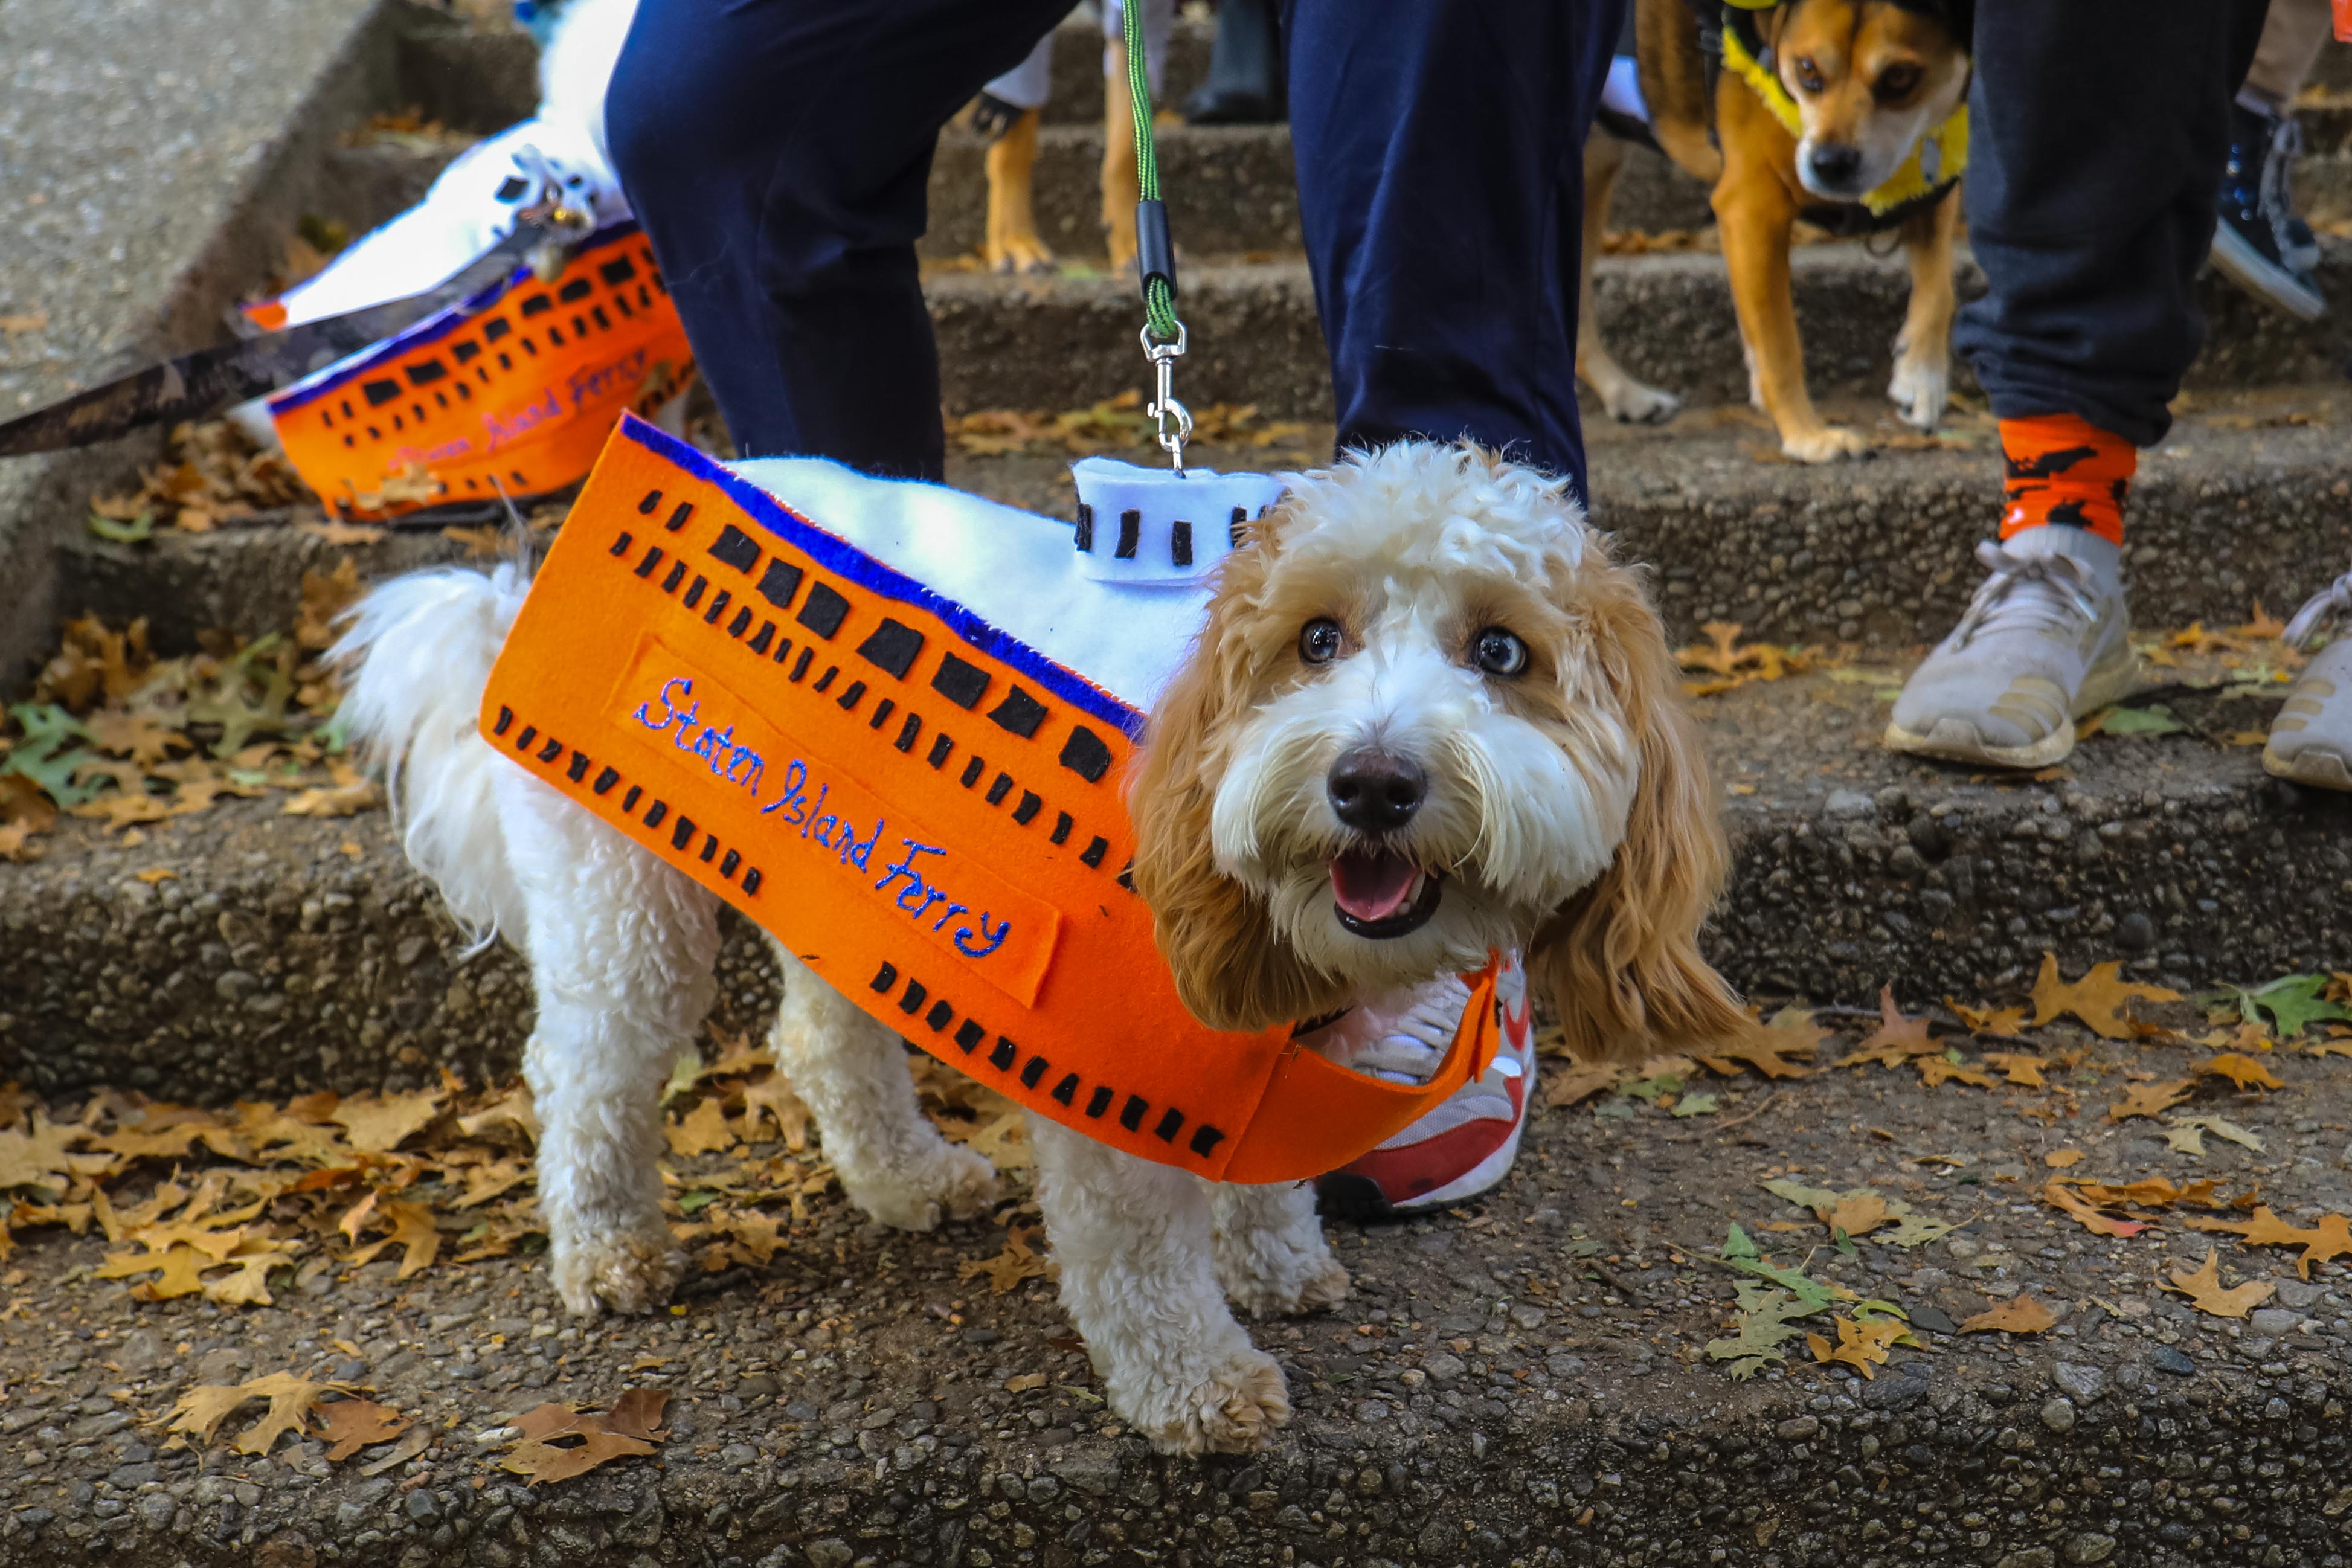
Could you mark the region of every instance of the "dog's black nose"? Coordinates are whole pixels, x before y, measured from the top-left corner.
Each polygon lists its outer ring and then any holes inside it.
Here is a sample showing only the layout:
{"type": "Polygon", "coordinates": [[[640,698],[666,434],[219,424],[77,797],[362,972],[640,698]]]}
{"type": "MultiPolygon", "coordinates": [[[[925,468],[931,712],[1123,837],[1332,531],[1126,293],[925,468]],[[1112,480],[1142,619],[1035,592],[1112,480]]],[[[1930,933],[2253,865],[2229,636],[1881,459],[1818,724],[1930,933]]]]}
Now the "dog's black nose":
{"type": "Polygon", "coordinates": [[[1376,748],[1359,748],[1339,757],[1327,777],[1327,792],[1336,815],[1348,826],[1369,837],[1398,832],[1409,822],[1425,799],[1428,787],[1425,771],[1415,762],[1376,748]]]}
{"type": "Polygon", "coordinates": [[[1826,144],[1814,148],[1810,156],[1811,166],[1817,180],[1826,185],[1844,185],[1853,180],[1859,171],[1863,155],[1858,148],[1845,144],[1826,144]]]}

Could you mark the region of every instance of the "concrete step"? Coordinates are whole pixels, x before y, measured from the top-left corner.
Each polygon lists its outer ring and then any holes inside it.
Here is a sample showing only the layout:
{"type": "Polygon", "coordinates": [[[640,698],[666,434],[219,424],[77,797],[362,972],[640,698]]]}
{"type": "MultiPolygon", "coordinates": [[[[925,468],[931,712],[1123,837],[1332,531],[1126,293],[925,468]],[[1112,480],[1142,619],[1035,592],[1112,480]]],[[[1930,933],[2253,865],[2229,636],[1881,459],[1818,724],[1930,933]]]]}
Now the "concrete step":
{"type": "MultiPolygon", "coordinates": [[[[2049,782],[1989,776],[1892,756],[1875,744],[1902,665],[1873,660],[1701,700],[1708,751],[1726,785],[1738,868],[1708,946],[1727,975],[1746,991],[1865,1004],[1888,981],[1915,994],[2018,993],[2047,949],[2074,971],[2111,957],[2182,989],[2340,964],[2352,937],[2352,800],[2273,783],[2231,733],[2266,727],[2268,706],[2210,690],[2156,689],[2191,731],[2160,740],[2095,736],[2049,782]]],[[[79,818],[41,837],[42,859],[0,866],[0,943],[23,960],[0,968],[0,1075],[53,1093],[110,1082],[182,1100],[378,1083],[407,1068],[445,1066],[478,1081],[510,1071],[528,1029],[530,993],[520,963],[504,947],[473,957],[427,888],[409,871],[380,812],[348,820],[287,818],[264,798],[155,826],[132,847],[79,818]]],[[[774,980],[764,947],[733,921],[721,978],[730,1017],[751,1025],[772,1006],[774,980]]]]}
{"type": "MultiPolygon", "coordinates": [[[[1013,279],[940,269],[926,283],[940,342],[945,402],[950,409],[1080,406],[1139,384],[1134,294],[1128,279],[1101,277],[1013,279]]],[[[1186,401],[1249,403],[1280,417],[1328,417],[1328,370],[1310,286],[1302,262],[1219,263],[1210,258],[1184,268],[1182,307],[1193,346],[1181,372],[1186,401]]],[[[1599,315],[1613,350],[1629,370],[1702,405],[1745,401],[1747,378],[1727,279],[1719,258],[1700,253],[1602,258],[1596,267],[1599,315]]],[[[1909,293],[1903,260],[1846,243],[1799,247],[1792,259],[1795,298],[1810,383],[1816,397],[1883,390],[1909,293]]],[[[2345,313],[2312,325],[2270,312],[2209,272],[2198,292],[2210,321],[2207,349],[2189,374],[2192,387],[2332,382],[2343,374],[2345,313]]],[[[2352,300],[2352,240],[2330,239],[2325,245],[2321,285],[2336,297],[2352,300]]],[[[1981,293],[1982,278],[1964,254],[1958,267],[1963,297],[1981,293]]],[[[1955,381],[1965,391],[1973,382],[1962,365],[1955,381]]]]}
{"type": "MultiPolygon", "coordinates": [[[[1158,150],[1171,231],[1184,252],[1207,255],[1299,251],[1303,245],[1288,127],[1194,127],[1176,125],[1159,133],[1158,150]]],[[[1101,225],[1100,166],[1105,135],[1099,126],[1054,126],[1042,132],[1032,187],[1039,234],[1061,259],[1101,262],[1106,251],[1101,225]]],[[[985,140],[952,129],[940,139],[929,185],[929,228],[919,248],[928,258],[976,255],[983,239],[986,210],[985,140]]]]}
{"type": "MultiPolygon", "coordinates": [[[[2084,1144],[2100,1179],[2212,1176],[2297,1217],[2352,1205],[2341,1151],[2352,1086],[2308,1057],[2273,1063],[2294,1086],[2265,1103],[2210,1089],[2208,1105],[2265,1139],[2265,1156],[2211,1141],[2201,1166],[2095,1116],[2135,1070],[2186,1071],[2181,1053],[2087,1041],[2093,1050],[2027,1106],[2061,1114],[2079,1091],[2084,1118],[2050,1130],[1972,1089],[1869,1068],[1777,1082],[1706,1080],[1718,1112],[1688,1120],[1622,1098],[1611,1111],[1538,1110],[1507,1184],[1454,1213],[1397,1226],[1326,1222],[1353,1289],[1332,1311],[1249,1325],[1286,1376],[1293,1418],[1257,1456],[1158,1458],[1102,1407],[1103,1390],[1043,1279],[1001,1295],[963,1280],[1004,1241],[985,1221],[910,1235],[865,1224],[835,1192],[810,1195],[767,1265],[689,1277],[670,1312],[565,1321],[538,1257],[513,1255],[394,1280],[395,1261],[305,1270],[265,1309],[132,1300],[124,1281],[93,1279],[111,1244],[50,1226],[19,1230],[8,1276],[16,1321],[0,1343],[16,1464],[0,1480],[0,1565],[29,1568],[126,1561],[204,1568],[708,1564],[719,1568],[982,1568],[1390,1563],[1436,1568],[2126,1563],[2137,1568],[2322,1567],[2342,1543],[2352,1269],[2190,1234],[2176,1223],[2126,1242],[2058,1230],[2030,1195],[2058,1142],[2084,1144]],[[1733,1273],[1706,1260],[1736,1222],[1780,1264],[1911,1312],[1916,1334],[1865,1382],[1789,1342],[1788,1365],[1735,1384],[1704,1347],[1731,1331],[1733,1273]],[[235,1416],[213,1445],[164,1446],[163,1418],[191,1388],[279,1373],[346,1382],[415,1423],[391,1474],[366,1475],[379,1447],[334,1464],[300,1435],[259,1461],[228,1446],[257,1416],[235,1416]],[[498,1426],[546,1400],[604,1409],[630,1386],[668,1395],[660,1452],[541,1487],[502,1471],[498,1426]],[[1843,1257],[1803,1213],[1756,1186],[1791,1166],[1832,1190],[1869,1184],[1966,1231],[1908,1251],[1864,1236],[1843,1257]],[[2216,1240],[2224,1266],[2275,1290],[2247,1322],[2207,1317],[2155,1287],[2168,1259],[2185,1273],[2216,1240]],[[2013,1338],[1949,1330],[2015,1291],[2063,1316],[2052,1333],[2013,1338]]],[[[685,1181],[744,1168],[725,1158],[677,1164],[685,1181]]]]}
{"type": "MultiPolygon", "coordinates": [[[[1740,622],[1750,638],[1791,645],[1856,644],[1895,650],[1935,640],[1956,620],[1979,575],[1971,553],[1998,508],[2000,483],[1990,423],[1979,414],[1957,416],[1948,449],[1893,448],[1868,461],[1818,470],[1780,461],[1763,418],[1746,409],[1694,410],[1665,428],[1619,426],[1588,412],[1596,516],[1618,536],[1622,551],[1660,572],[1660,601],[1674,637],[1691,641],[1706,620],[1740,622]]],[[[2132,499],[2134,605],[2143,626],[2242,623],[2257,601],[2283,616],[2352,557],[2352,389],[2268,388],[2190,400],[2169,440],[2145,458],[2132,499]]],[[[275,515],[201,536],[167,531],[140,547],[78,536],[58,555],[59,603],[119,625],[144,616],[159,649],[183,651],[211,627],[255,637],[294,619],[304,572],[328,570],[346,553],[370,581],[465,552],[434,529],[391,531],[372,546],[335,546],[275,515]]],[[[1066,455],[978,458],[952,455],[950,483],[1027,509],[1064,515],[1071,505],[1066,455]]],[[[1213,468],[1294,467],[1323,460],[1331,432],[1315,426],[1278,447],[1200,447],[1196,459],[1213,468]]],[[[1910,439],[1882,405],[1857,403],[1827,411],[1890,441],[1910,439]]]]}

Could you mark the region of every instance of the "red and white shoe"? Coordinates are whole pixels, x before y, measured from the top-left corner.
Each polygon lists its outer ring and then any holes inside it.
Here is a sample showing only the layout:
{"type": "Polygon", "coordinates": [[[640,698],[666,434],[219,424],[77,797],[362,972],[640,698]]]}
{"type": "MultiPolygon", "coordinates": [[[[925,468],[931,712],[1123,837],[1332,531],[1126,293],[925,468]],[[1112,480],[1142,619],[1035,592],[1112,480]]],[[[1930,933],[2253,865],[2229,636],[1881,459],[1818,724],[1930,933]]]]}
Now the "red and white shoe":
{"type": "MultiPolygon", "coordinates": [[[[1343,1217],[1394,1217],[1434,1210],[1465,1202],[1499,1184],[1516,1159],[1535,1085],[1536,1063],[1525,977],[1516,954],[1511,955],[1497,976],[1496,999],[1500,1026],[1497,1053],[1487,1071],[1377,1148],[1318,1181],[1324,1213],[1343,1217]]],[[[1410,994],[1398,1007],[1360,1006],[1302,1040],[1340,1064],[1397,1082],[1424,1083],[1444,1058],[1471,997],[1468,985],[1452,976],[1410,994]]]]}

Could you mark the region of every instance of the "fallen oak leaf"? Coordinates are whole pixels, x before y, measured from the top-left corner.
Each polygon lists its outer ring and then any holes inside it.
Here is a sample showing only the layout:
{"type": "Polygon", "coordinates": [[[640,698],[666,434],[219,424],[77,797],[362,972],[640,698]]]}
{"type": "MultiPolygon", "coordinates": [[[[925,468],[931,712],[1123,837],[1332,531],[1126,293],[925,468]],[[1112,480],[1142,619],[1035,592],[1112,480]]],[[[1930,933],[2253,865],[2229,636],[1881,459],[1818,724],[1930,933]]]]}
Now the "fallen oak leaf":
{"type": "Polygon", "coordinates": [[[257,1398],[268,1402],[264,1414],[231,1444],[232,1451],[251,1456],[267,1455],[281,1435],[305,1432],[310,1413],[324,1393],[342,1385],[310,1381],[287,1373],[276,1373],[233,1386],[200,1384],[183,1395],[173,1410],[167,1431],[192,1435],[208,1445],[220,1426],[241,1405],[257,1398]]]}
{"type": "Polygon", "coordinates": [[[2044,1184],[2042,1194],[2044,1200],[2075,1219],[2094,1234],[2122,1238],[2130,1238],[2152,1227],[2148,1223],[2115,1219],[2102,1214],[2095,1205],[2067,1184],[2054,1178],[2044,1184]]]}
{"type": "Polygon", "coordinates": [[[1983,1059],[1987,1065],[2001,1072],[2009,1083],[2021,1087],[2035,1088],[2047,1087],[2040,1070],[2049,1065],[2049,1058],[2016,1053],[1986,1053],[1983,1059]]]}
{"type": "Polygon", "coordinates": [[[1829,1033],[1815,1024],[1811,1011],[1788,1005],[1731,1042],[1697,1058],[1702,1064],[1719,1076],[1735,1076],[1743,1066],[1752,1067],[1768,1079],[1805,1077],[1810,1068],[1795,1058],[1801,1057],[1809,1062],[1829,1033]]]}
{"type": "Polygon", "coordinates": [[[431,1123],[438,1116],[448,1093],[441,1089],[389,1095],[362,1094],[340,1101],[325,1119],[344,1128],[351,1148],[365,1152],[388,1152],[431,1123]]]}
{"type": "Polygon", "coordinates": [[[2270,1281],[2251,1281],[2226,1289],[2219,1283],[2219,1251],[2210,1251],[2201,1268],[2189,1272],[2175,1264],[2168,1279],[2159,1282],[2163,1290],[2186,1296],[2201,1311],[2220,1318],[2242,1319],[2275,1291],[2275,1284],[2270,1281]]]}
{"type": "Polygon", "coordinates": [[[2327,1214],[2311,1230],[2299,1229],[2274,1215],[2266,1205],[2256,1208],[2251,1221],[2234,1222],[2192,1217],[2187,1223],[2198,1230],[2235,1234],[2250,1246],[2295,1246],[2305,1249],[2297,1263],[2299,1277],[2309,1279],[2311,1264],[2352,1255],[2352,1221],[2343,1215],[2327,1214]]]}
{"type": "Polygon", "coordinates": [[[2197,1115],[2170,1118],[2166,1121],[2166,1135],[2176,1152],[2203,1154],[2200,1133],[2209,1132],[2257,1152],[2266,1152],[2266,1146],[2259,1136],[2226,1119],[2216,1115],[2197,1115]]]}
{"type": "Polygon", "coordinates": [[[2251,1088],[2274,1090],[2286,1085],[2258,1060],[2232,1051],[2214,1057],[2200,1064],[2195,1071],[2201,1076],[2209,1075],[2226,1078],[2242,1091],[2251,1088]]]}
{"type": "Polygon", "coordinates": [[[2032,991],[2036,1027],[2070,1014],[2103,1037],[2114,1039],[2130,1038],[2134,1032],[2126,1006],[2131,1000],[2167,1002],[2181,1000],[2180,994],[2166,988],[2121,981],[2118,962],[2097,963],[2078,983],[2063,983],[2053,953],[2045,951],[2041,970],[2032,991]]]}
{"type": "Polygon", "coordinates": [[[1003,1249],[992,1258],[965,1259],[959,1264],[958,1278],[963,1279],[987,1278],[992,1293],[1001,1295],[1008,1292],[1024,1280],[1046,1275],[1050,1262],[1032,1247],[1032,1239],[1042,1234],[1040,1226],[1013,1226],[1007,1230],[1003,1249]]]}
{"type": "Polygon", "coordinates": [[[2023,1027],[2026,1010],[2022,1007],[1997,1008],[1990,1006],[1970,1007],[1946,994],[1945,1004],[1970,1032],[2014,1036],[2023,1027]]]}
{"type": "Polygon", "coordinates": [[[681,1158],[731,1150],[738,1135],[726,1118],[722,1098],[716,1093],[704,1096],[683,1118],[667,1122],[665,1131],[671,1152],[681,1158]]]}
{"type": "Polygon", "coordinates": [[[525,1477],[530,1486],[551,1484],[576,1477],[619,1458],[651,1456],[668,1435],[659,1425],[668,1394],[659,1390],[625,1390],[602,1415],[551,1402],[519,1415],[511,1425],[518,1439],[500,1461],[500,1468],[525,1477]]]}
{"type": "Polygon", "coordinates": [[[2112,1184],[2081,1180],[2074,1184],[2087,1200],[2103,1205],[2127,1203],[2148,1208],[2160,1208],[2184,1203],[2208,1207],[2221,1206],[2213,1179],[2200,1179],[2178,1188],[2167,1177],[2158,1176],[2126,1184],[2112,1184]]]}
{"type": "Polygon", "coordinates": [[[1846,1318],[1832,1318],[1839,1342],[1833,1349],[1822,1335],[1806,1335],[1816,1363],[1840,1363],[1856,1368],[1866,1381],[1874,1379],[1874,1366],[1886,1363],[1891,1346],[1908,1336],[1908,1325],[1898,1318],[1869,1319],[1859,1322],[1846,1318]]]}
{"type": "Polygon", "coordinates": [[[2109,1121],[2118,1122],[2136,1117],[2154,1118],[2187,1099],[2193,1085],[2193,1080],[2184,1079],[2134,1085],[2127,1089],[2123,1100],[2107,1108],[2106,1116],[2109,1121]]]}
{"type": "Polygon", "coordinates": [[[2015,1335],[2041,1333],[2055,1326],[2057,1320],[2049,1309],[2028,1296],[2021,1294],[1961,1321],[1958,1328],[1960,1332],[1999,1331],[2015,1335]]]}
{"type": "Polygon", "coordinates": [[[413,1426],[412,1419],[394,1409],[360,1397],[349,1397],[319,1405],[313,1412],[315,1433],[330,1445],[326,1457],[330,1463],[341,1463],[364,1447],[395,1438],[413,1426]]]}
{"type": "Polygon", "coordinates": [[[1891,1068],[1918,1058],[1941,1055],[1945,1047],[1932,1041],[1926,1016],[1907,1017],[1896,1007],[1890,984],[1882,988],[1880,1027],[1860,1044],[1857,1049],[1833,1065],[1842,1068],[1874,1063],[1891,1068]]]}
{"type": "Polygon", "coordinates": [[[1801,1332],[1792,1321],[1821,1310],[1821,1305],[1810,1305],[1789,1291],[1742,1282],[1738,1289],[1742,1311],[1736,1322],[1738,1335],[1711,1341],[1705,1349],[1711,1359],[1729,1362],[1728,1373],[1735,1381],[1744,1381],[1769,1363],[1785,1363],[1787,1357],[1780,1346],[1801,1332]]]}
{"type": "Polygon", "coordinates": [[[1914,1058],[1913,1063],[1927,1088],[1937,1087],[1948,1081],[1956,1081],[1988,1089],[1995,1087],[1995,1080],[1987,1073],[1953,1061],[1946,1055],[1914,1058]]]}

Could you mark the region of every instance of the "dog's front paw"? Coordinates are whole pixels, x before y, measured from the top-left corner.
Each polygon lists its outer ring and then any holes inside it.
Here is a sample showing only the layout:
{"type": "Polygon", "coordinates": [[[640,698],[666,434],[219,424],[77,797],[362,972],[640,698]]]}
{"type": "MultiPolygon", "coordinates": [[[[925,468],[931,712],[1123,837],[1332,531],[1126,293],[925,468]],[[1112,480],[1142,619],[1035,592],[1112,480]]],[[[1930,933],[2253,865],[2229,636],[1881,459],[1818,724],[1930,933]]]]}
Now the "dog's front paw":
{"type": "Polygon", "coordinates": [[[1282,1371],[1273,1358],[1254,1348],[1244,1348],[1212,1370],[1206,1379],[1183,1387],[1147,1387],[1132,1401],[1114,1397],[1113,1403],[1135,1428],[1163,1452],[1194,1456],[1206,1452],[1247,1454],[1262,1449],[1275,1430],[1290,1421],[1291,1408],[1282,1371]]]}
{"type": "Polygon", "coordinates": [[[576,1315],[593,1316],[605,1308],[624,1313],[641,1313],[667,1302],[683,1272],[685,1258],[665,1225],[658,1229],[614,1232],[583,1239],[555,1239],[551,1251],[553,1284],[566,1309],[576,1315]]]}
{"type": "Polygon", "coordinates": [[[1050,272],[1056,260],[1051,250],[1034,234],[1012,236],[983,247],[983,260],[990,270],[1002,274],[1026,274],[1050,272]]]}
{"type": "Polygon", "coordinates": [[[1897,359],[1886,394],[1905,423],[1923,431],[1933,431],[1940,422],[1948,405],[1948,364],[1905,353],[1897,359]]]}
{"type": "Polygon", "coordinates": [[[1787,433],[1782,436],[1781,448],[1784,455],[1797,461],[1806,463],[1825,463],[1863,457],[1869,449],[1869,443],[1859,432],[1839,426],[1822,426],[1811,430],[1787,433]]]}
{"type": "Polygon", "coordinates": [[[996,1171],[986,1158],[967,1148],[943,1142],[906,1165],[895,1165],[855,1180],[843,1173],[844,1190],[854,1205],[876,1222],[907,1231],[929,1231],[949,1218],[963,1219],[982,1212],[995,1201],[1000,1189],[996,1171]]]}
{"type": "Polygon", "coordinates": [[[1293,1275],[1258,1277],[1229,1283],[1227,1292],[1234,1303],[1255,1317],[1309,1314],[1332,1309],[1346,1299],[1353,1286],[1349,1271],[1328,1255],[1293,1275]]]}
{"type": "Polygon", "coordinates": [[[1662,424],[1672,420],[1682,407],[1679,396],[1626,375],[1618,384],[1602,392],[1602,399],[1605,408],[1615,421],[1632,424],[1662,424]]]}

